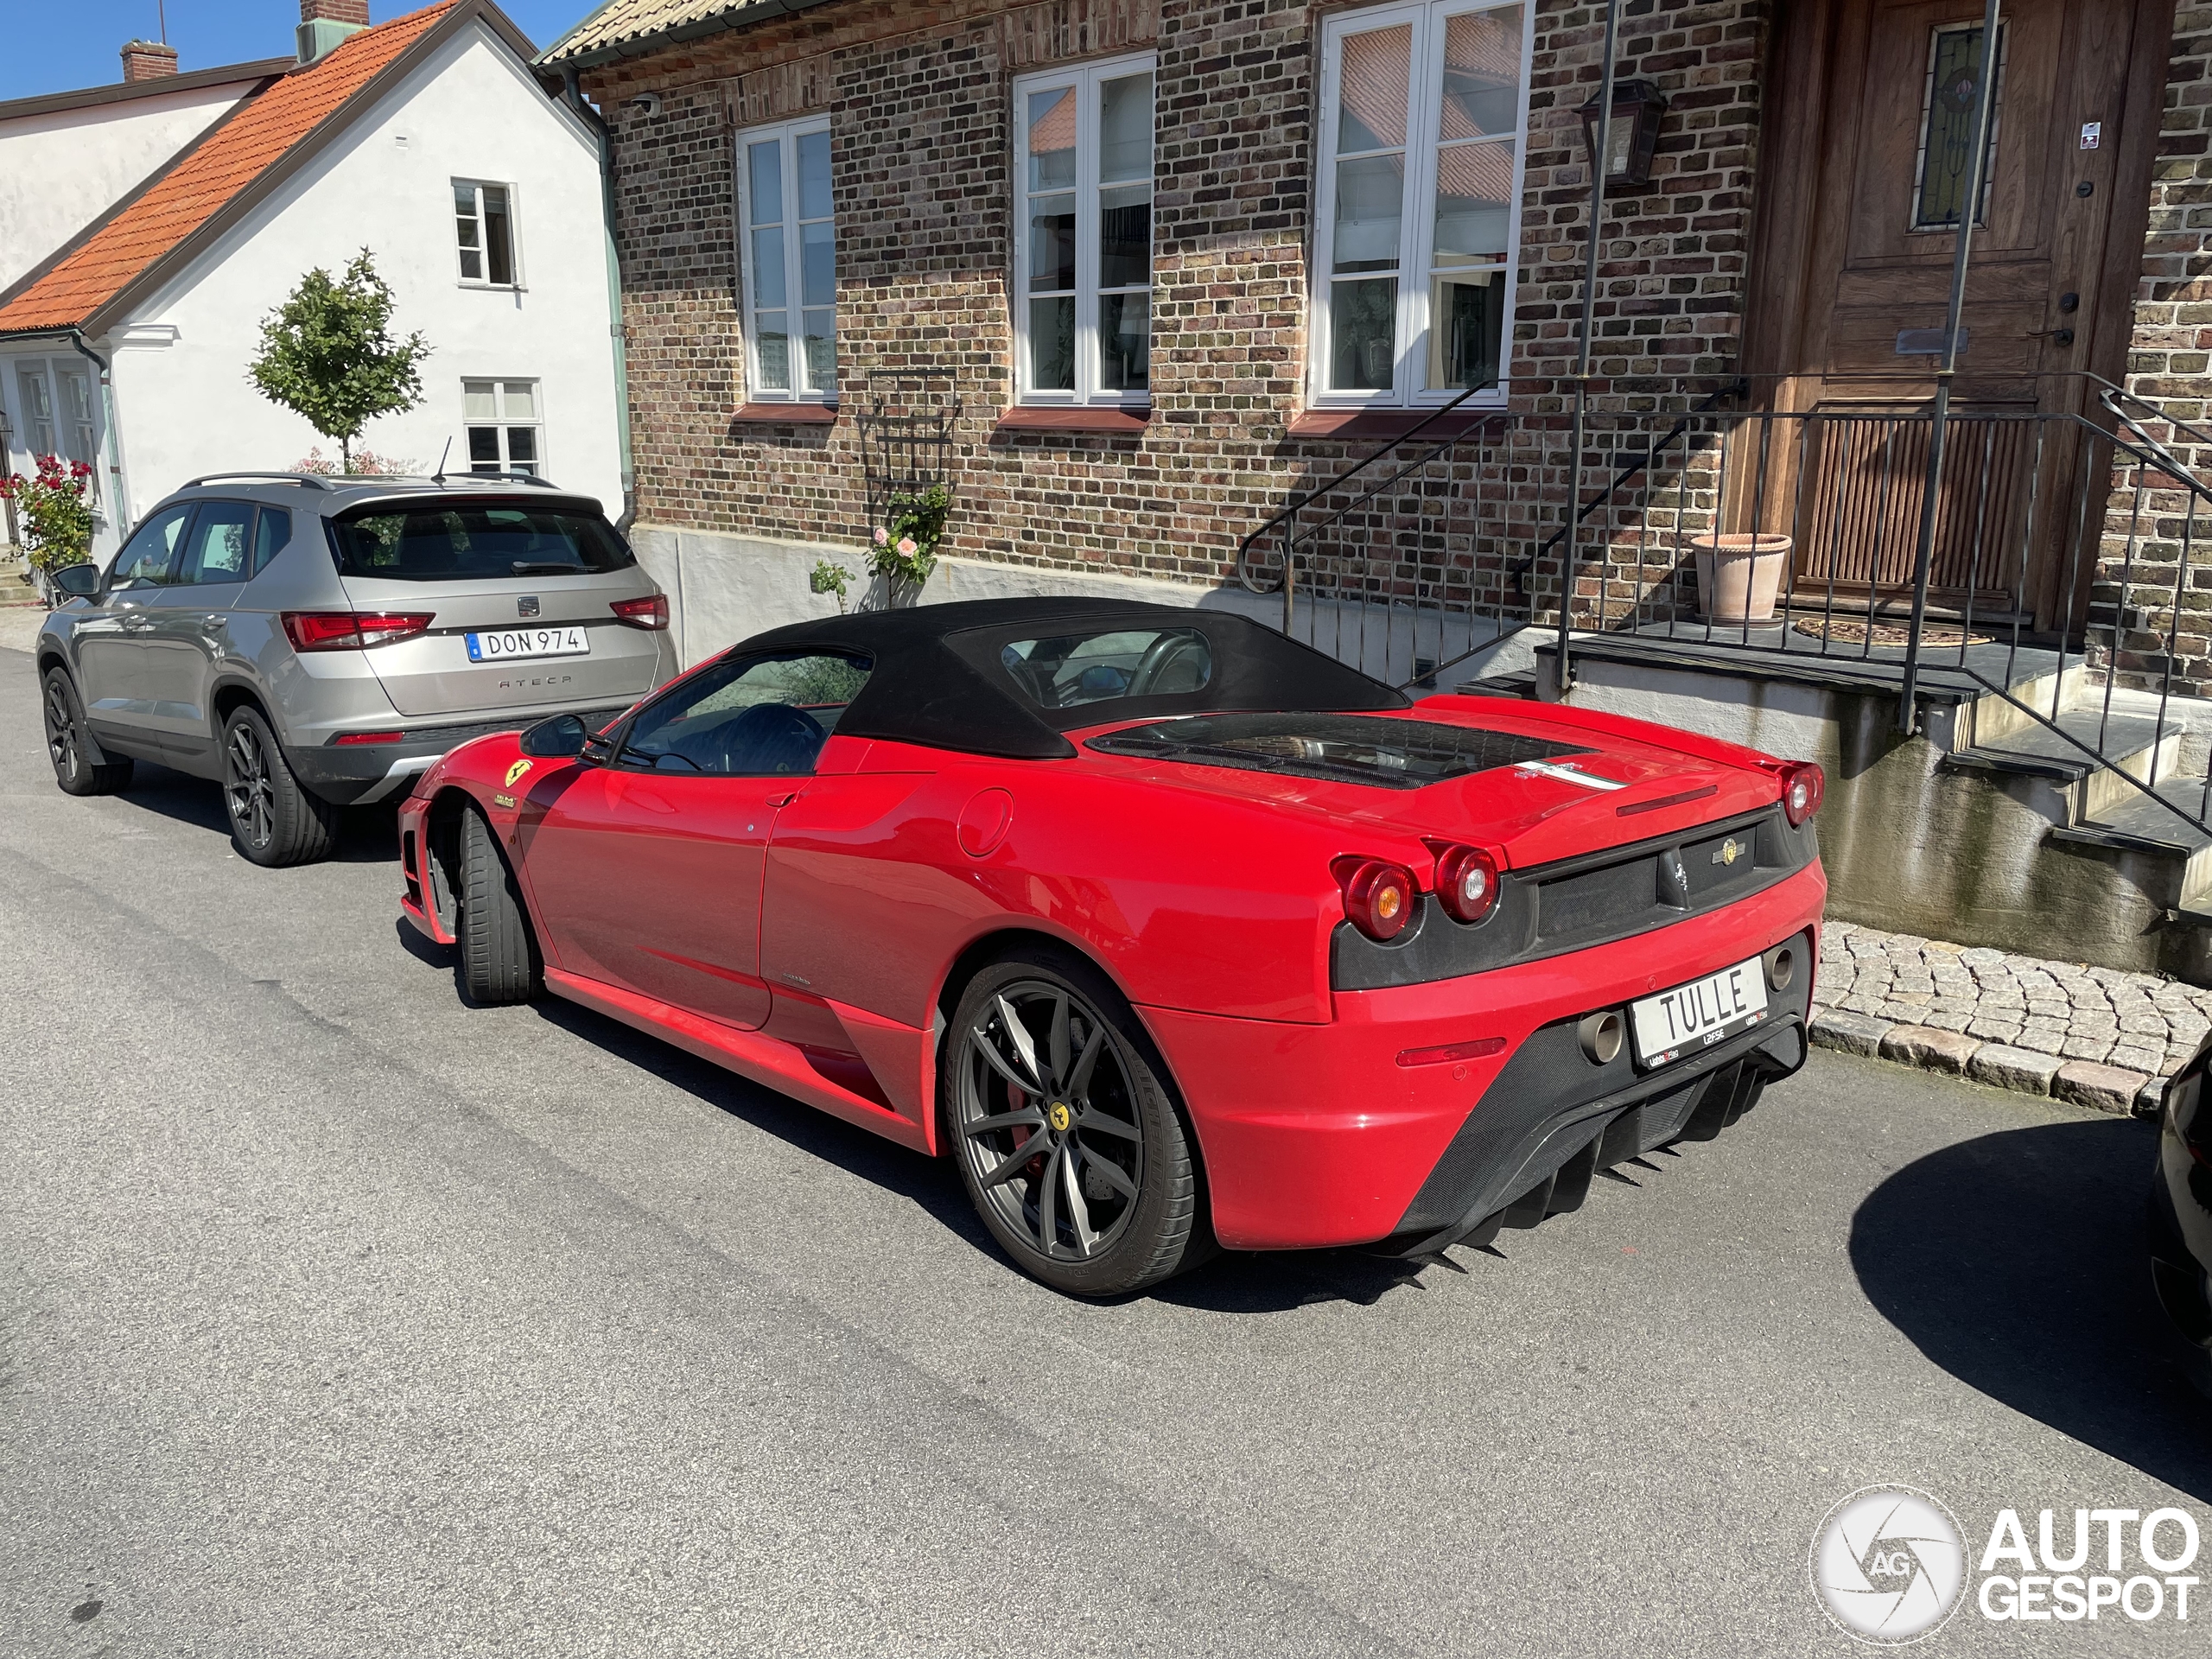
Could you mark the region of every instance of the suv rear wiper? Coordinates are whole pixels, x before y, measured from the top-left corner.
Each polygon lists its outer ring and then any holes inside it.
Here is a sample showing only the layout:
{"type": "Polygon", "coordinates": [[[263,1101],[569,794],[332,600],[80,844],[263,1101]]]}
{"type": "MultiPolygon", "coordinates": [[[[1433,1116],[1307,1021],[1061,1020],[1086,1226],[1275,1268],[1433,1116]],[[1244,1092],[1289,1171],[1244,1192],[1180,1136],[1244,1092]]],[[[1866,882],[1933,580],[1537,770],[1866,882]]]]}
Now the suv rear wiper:
{"type": "Polygon", "coordinates": [[[518,560],[511,563],[511,572],[517,576],[547,574],[581,574],[583,567],[575,563],[558,562],[536,562],[518,560]]]}

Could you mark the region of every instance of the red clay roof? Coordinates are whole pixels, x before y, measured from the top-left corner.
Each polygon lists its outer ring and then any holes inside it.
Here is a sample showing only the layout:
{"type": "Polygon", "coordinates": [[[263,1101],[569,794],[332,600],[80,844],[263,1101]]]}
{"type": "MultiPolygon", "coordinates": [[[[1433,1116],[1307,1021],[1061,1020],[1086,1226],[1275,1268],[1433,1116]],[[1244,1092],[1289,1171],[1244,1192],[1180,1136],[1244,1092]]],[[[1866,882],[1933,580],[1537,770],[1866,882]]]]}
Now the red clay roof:
{"type": "Polygon", "coordinates": [[[440,3],[351,35],[319,61],[282,78],[245,104],[149,188],[94,232],[86,240],[0,309],[0,334],[77,327],[155,263],[207,223],[450,10],[454,0],[440,3]]]}

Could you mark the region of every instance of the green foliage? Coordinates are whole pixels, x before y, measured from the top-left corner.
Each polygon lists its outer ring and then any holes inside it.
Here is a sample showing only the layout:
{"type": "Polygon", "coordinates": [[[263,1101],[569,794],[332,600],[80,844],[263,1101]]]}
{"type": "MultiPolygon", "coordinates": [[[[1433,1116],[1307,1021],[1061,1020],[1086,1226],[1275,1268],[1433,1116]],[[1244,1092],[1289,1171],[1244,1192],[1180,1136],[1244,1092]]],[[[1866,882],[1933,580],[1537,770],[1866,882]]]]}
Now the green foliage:
{"type": "Polygon", "coordinates": [[[851,702],[867,680],[868,672],[844,658],[829,657],[813,657],[798,663],[789,680],[784,699],[797,707],[841,705],[851,702]]]}
{"type": "Polygon", "coordinates": [[[16,501],[22,518],[28,560],[36,569],[50,571],[85,562],[89,556],[94,527],[92,508],[86,495],[93,467],[81,461],[63,462],[50,454],[36,458],[35,477],[27,480],[15,474],[0,477],[0,496],[16,501]]]}
{"type": "Polygon", "coordinates": [[[430,349],[419,332],[395,343],[391,334],[392,292],[377,274],[365,247],[348,265],[340,281],[319,267],[309,271],[287,302],[262,322],[262,348],[249,369],[249,377],[265,397],[300,415],[321,435],[340,441],[343,470],[352,473],[352,443],[369,419],[411,409],[423,400],[419,368],[430,349]]]}
{"type": "Polygon", "coordinates": [[[848,588],[854,575],[843,567],[826,560],[819,560],[809,575],[810,590],[817,594],[835,594],[840,613],[845,613],[848,588]]]}
{"type": "Polygon", "coordinates": [[[918,493],[904,493],[892,496],[887,505],[887,524],[875,531],[868,555],[871,569],[896,582],[903,579],[918,586],[925,582],[934,568],[936,550],[944,533],[951,501],[948,488],[937,483],[918,493]]]}

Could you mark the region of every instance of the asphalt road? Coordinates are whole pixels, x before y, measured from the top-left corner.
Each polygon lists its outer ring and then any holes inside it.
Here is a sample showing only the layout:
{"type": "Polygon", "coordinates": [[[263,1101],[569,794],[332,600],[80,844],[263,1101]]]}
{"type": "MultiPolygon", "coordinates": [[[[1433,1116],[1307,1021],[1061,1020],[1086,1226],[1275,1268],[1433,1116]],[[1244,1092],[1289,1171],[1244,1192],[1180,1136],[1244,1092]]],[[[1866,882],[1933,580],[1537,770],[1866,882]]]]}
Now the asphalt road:
{"type": "MultiPolygon", "coordinates": [[[[1294,1654],[1838,1655],[1859,1650],[1825,1620],[1808,1587],[1807,1548],[1829,1506],[1859,1485],[1900,1481],[1933,1491],[1979,1539],[1996,1510],[2212,1502],[2212,1415],[2168,1358],[2139,1255],[2148,1129],[1827,1054],[1725,1136],[1600,1185],[1584,1211],[1415,1276],[1353,1255],[1233,1259],[1118,1306],[1066,1301],[1017,1276],[993,1250],[950,1173],[568,1005],[471,1012],[444,962],[398,929],[390,817],[360,814],[333,863],[264,873],[233,855],[212,787],[149,769],[129,796],[80,803],[54,790],[38,741],[29,658],[0,655],[0,1653],[29,1655],[1294,1654]]],[[[1967,1609],[1918,1653],[2202,1652],[2201,1623],[1991,1625],[1967,1609]]]]}

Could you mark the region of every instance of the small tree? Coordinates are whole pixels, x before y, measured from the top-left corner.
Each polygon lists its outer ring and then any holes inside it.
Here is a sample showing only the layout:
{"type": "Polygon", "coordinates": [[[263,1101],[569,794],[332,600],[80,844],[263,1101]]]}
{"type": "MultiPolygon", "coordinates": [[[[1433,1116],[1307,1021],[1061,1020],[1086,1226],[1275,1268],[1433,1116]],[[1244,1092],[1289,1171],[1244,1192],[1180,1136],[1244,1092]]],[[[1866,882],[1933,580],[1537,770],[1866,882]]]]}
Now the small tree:
{"type": "Polygon", "coordinates": [[[309,270],[287,302],[262,322],[262,346],[248,373],[265,397],[302,416],[320,435],[339,441],[343,471],[353,472],[352,444],[369,419],[411,409],[423,400],[418,366],[430,352],[421,333],[395,343],[390,335],[392,292],[375,272],[371,254],[365,247],[336,282],[321,267],[309,270]]]}

